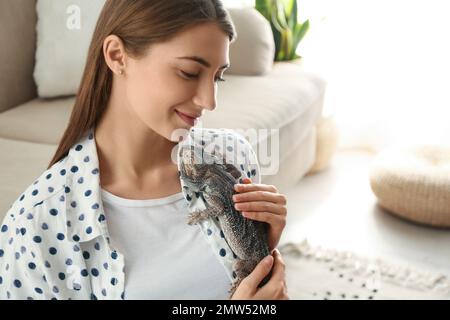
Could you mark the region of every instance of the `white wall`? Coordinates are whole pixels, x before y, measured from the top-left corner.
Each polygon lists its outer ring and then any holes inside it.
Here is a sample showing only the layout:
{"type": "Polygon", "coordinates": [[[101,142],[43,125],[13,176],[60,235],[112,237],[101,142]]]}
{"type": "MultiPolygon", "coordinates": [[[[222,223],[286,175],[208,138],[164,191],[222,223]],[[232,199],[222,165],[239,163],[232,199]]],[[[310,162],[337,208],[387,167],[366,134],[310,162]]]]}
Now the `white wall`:
{"type": "Polygon", "coordinates": [[[450,1],[440,0],[306,0],[299,0],[301,13],[312,19],[311,31],[299,48],[299,52],[313,69],[326,77],[329,81],[325,112],[337,116],[342,132],[341,147],[361,147],[368,146],[376,149],[397,144],[406,145],[417,143],[427,143],[450,144],[450,21],[449,17],[450,1]]]}

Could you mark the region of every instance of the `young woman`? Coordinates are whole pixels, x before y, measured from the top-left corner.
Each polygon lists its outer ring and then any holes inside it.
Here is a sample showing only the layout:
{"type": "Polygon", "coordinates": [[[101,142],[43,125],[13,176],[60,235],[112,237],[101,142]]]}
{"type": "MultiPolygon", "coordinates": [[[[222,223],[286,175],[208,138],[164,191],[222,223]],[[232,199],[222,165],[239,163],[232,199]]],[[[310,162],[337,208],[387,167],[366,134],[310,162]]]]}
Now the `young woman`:
{"type": "MultiPolygon", "coordinates": [[[[0,299],[227,299],[231,280],[199,230],[186,225],[187,204],[182,192],[177,164],[172,161],[171,151],[179,143],[171,138],[174,130],[192,128],[205,111],[213,111],[216,107],[217,85],[228,65],[229,44],[235,40],[235,30],[228,14],[219,0],[107,0],[99,18],[92,40],[84,73],[70,121],[48,169],[14,202],[1,227],[0,236],[0,299]]],[[[273,186],[256,183],[247,178],[235,187],[241,199],[235,198],[236,209],[246,213],[247,218],[267,222],[269,226],[269,244],[272,254],[264,259],[236,290],[233,299],[287,299],[283,260],[276,248],[286,221],[286,198],[273,186]],[[257,287],[272,269],[272,279],[261,288],[257,287]]],[[[221,249],[220,255],[224,256],[227,250],[221,249]]]]}

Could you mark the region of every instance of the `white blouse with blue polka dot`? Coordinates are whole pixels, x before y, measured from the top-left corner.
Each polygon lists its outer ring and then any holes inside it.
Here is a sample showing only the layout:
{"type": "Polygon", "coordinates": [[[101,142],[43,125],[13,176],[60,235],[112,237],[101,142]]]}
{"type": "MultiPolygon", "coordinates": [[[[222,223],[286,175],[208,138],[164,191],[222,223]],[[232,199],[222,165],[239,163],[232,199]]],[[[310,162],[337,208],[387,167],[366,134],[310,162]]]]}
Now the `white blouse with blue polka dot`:
{"type": "MultiPolygon", "coordinates": [[[[12,205],[0,227],[0,299],[59,299],[63,300],[88,299],[124,299],[125,268],[123,255],[111,246],[101,195],[99,164],[94,136],[95,129],[91,129],[82,139],[71,148],[68,155],[42,174],[12,205]]],[[[200,129],[196,128],[192,130],[202,130],[201,140],[191,139],[190,142],[202,146],[210,145],[216,139],[227,140],[224,156],[237,160],[236,166],[241,172],[243,177],[250,177],[256,183],[260,183],[259,167],[256,156],[249,142],[236,132],[228,129],[200,129]]],[[[217,221],[212,219],[201,222],[201,227],[215,255],[223,265],[231,282],[234,278],[233,265],[236,258],[223,236],[217,221]]],[[[188,190],[183,190],[190,211],[195,209],[197,204],[190,196],[188,190]]]]}

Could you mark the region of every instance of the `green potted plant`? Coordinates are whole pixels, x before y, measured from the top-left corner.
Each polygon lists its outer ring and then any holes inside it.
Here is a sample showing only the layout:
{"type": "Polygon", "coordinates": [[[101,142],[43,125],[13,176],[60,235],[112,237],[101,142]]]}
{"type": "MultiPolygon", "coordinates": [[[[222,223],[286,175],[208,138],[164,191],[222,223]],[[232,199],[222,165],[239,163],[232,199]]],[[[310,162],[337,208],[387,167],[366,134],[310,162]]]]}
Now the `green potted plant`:
{"type": "Polygon", "coordinates": [[[302,23],[297,22],[298,15],[297,0],[255,0],[255,9],[261,13],[270,23],[274,37],[276,48],[274,61],[287,61],[300,58],[302,57],[296,54],[297,47],[309,29],[309,19],[302,23]]]}

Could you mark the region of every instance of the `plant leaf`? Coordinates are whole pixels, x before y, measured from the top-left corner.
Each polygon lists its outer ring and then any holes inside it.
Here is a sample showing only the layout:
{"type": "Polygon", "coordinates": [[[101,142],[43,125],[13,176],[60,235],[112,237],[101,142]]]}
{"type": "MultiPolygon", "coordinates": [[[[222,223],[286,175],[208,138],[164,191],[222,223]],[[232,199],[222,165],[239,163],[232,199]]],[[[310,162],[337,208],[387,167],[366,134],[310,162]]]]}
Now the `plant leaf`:
{"type": "Polygon", "coordinates": [[[283,2],[279,0],[275,0],[275,5],[278,21],[280,25],[284,28],[289,28],[286,18],[283,2]]]}
{"type": "Polygon", "coordinates": [[[294,32],[294,46],[296,46],[297,47],[300,42],[304,37],[308,30],[309,30],[310,26],[309,20],[307,20],[302,24],[298,24],[294,32]]]}
{"type": "Polygon", "coordinates": [[[296,54],[296,52],[298,45],[309,29],[309,20],[307,20],[303,23],[298,23],[298,9],[297,0],[255,0],[255,9],[261,13],[270,23],[276,47],[274,59],[276,61],[281,61],[290,60],[301,57],[296,54]]]}
{"type": "Polygon", "coordinates": [[[271,15],[271,21],[276,30],[279,30],[277,31],[281,32],[285,29],[284,28],[280,23],[278,19],[278,11],[276,10],[272,10],[271,15]]]}
{"type": "Polygon", "coordinates": [[[255,9],[261,13],[269,22],[271,17],[270,13],[272,5],[272,3],[271,5],[272,0],[255,0],[255,9]]]}
{"type": "Polygon", "coordinates": [[[287,16],[288,25],[291,30],[295,30],[294,29],[297,24],[297,17],[298,13],[297,8],[297,0],[282,0],[284,4],[285,14],[286,18],[287,16]]]}

